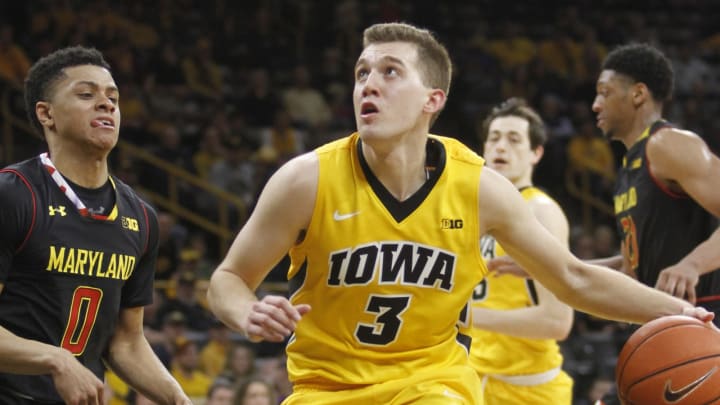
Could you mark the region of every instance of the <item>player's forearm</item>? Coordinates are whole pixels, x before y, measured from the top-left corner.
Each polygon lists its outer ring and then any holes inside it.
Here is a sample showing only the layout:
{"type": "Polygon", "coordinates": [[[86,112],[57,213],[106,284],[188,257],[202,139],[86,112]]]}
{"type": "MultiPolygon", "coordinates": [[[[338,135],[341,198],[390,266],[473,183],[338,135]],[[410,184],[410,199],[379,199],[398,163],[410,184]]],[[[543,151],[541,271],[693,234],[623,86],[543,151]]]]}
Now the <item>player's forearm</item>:
{"type": "Polygon", "coordinates": [[[569,316],[550,316],[538,306],[534,306],[526,308],[507,310],[497,310],[482,308],[473,308],[473,327],[516,337],[534,339],[547,339],[562,340],[566,338],[572,326],[572,311],[569,316]]]}
{"type": "Polygon", "coordinates": [[[684,308],[694,308],[689,303],[642,284],[624,274],[608,268],[584,264],[580,264],[570,269],[570,289],[565,289],[559,294],[555,293],[559,299],[580,310],[604,318],[619,321],[638,323],[644,323],[661,316],[682,314],[684,308]]]}
{"type": "Polygon", "coordinates": [[[685,263],[693,268],[697,269],[699,276],[715,270],[720,269],[720,228],[718,228],[707,240],[700,244],[684,258],[682,259],[681,263],[685,263]]]}
{"type": "Polygon", "coordinates": [[[63,349],[37,341],[21,338],[0,326],[0,367],[0,372],[19,374],[34,375],[48,374],[57,371],[62,368],[62,361],[76,361],[71,354],[63,349]]]}
{"type": "Polygon", "coordinates": [[[248,312],[251,304],[257,301],[256,295],[243,280],[242,278],[235,274],[221,269],[218,269],[213,273],[208,290],[207,295],[209,307],[216,317],[224,323],[230,328],[237,331],[244,332],[241,323],[243,315],[248,312]]]}
{"type": "Polygon", "coordinates": [[[111,343],[107,360],[110,367],[120,378],[136,390],[159,404],[174,404],[176,399],[182,396],[182,389],[155,354],[143,335],[130,337],[126,336],[120,337],[116,336],[111,343]]]}
{"type": "Polygon", "coordinates": [[[605,266],[617,270],[621,270],[623,261],[622,255],[615,255],[617,256],[587,260],[586,262],[590,264],[601,266],[605,266]]]}

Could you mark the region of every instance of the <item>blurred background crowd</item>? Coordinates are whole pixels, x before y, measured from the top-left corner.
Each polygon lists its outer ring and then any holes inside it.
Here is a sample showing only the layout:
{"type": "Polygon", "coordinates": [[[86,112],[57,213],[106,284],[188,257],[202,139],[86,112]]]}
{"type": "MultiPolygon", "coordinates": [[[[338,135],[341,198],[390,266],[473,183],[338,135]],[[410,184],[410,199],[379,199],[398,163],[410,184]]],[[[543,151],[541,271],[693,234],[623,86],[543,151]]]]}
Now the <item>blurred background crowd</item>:
{"type": "MultiPolygon", "coordinates": [[[[631,41],[650,42],[662,48],[674,63],[676,86],[674,99],[666,109],[666,118],[703,136],[714,151],[720,150],[720,30],[720,3],[709,0],[597,0],[535,2],[363,0],[247,0],[237,3],[224,0],[93,1],[65,0],[37,0],[26,2],[3,2],[0,9],[0,166],[35,155],[44,145],[28,131],[22,100],[22,82],[32,62],[58,47],[79,44],[98,47],[110,62],[121,96],[121,145],[112,155],[113,173],[135,187],[158,209],[161,234],[154,303],[145,309],[146,334],[160,356],[186,390],[198,403],[275,404],[290,392],[281,344],[251,344],[212,318],[203,300],[207,281],[232,236],[243,223],[265,181],[285,160],[355,130],[352,102],[353,67],[361,49],[362,29],[375,22],[404,21],[432,29],[448,48],[456,68],[448,104],[432,131],[437,134],[456,137],[477,150],[479,124],[492,106],[512,96],[526,98],[545,120],[550,136],[543,161],[536,170],[535,182],[559,200],[572,222],[572,250],[583,259],[614,255],[619,248],[611,210],[612,185],[622,146],[608,143],[598,132],[591,108],[601,61],[613,46],[631,41]]],[[[616,355],[627,333],[625,326],[578,313],[572,335],[562,343],[567,371],[575,378],[576,405],[587,404],[611,384],[616,355]]],[[[141,404],[145,402],[110,373],[107,392],[113,404],[141,404]]],[[[285,260],[270,273],[259,294],[285,291],[285,260]]]]}

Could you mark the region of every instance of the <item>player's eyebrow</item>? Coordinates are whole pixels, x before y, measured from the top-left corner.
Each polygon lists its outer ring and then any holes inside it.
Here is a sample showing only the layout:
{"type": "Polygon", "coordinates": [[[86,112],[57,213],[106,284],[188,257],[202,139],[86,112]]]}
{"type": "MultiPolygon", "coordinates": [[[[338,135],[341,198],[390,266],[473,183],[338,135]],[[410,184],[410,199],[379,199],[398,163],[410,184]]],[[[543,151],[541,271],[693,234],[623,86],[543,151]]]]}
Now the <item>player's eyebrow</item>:
{"type": "MultiPolygon", "coordinates": [[[[406,66],[402,59],[396,57],[391,55],[386,55],[379,59],[382,62],[390,62],[398,64],[402,66],[406,66]]],[[[356,62],[355,69],[359,66],[363,64],[367,64],[368,62],[366,58],[361,58],[356,62]]]]}
{"type": "MultiPolygon", "coordinates": [[[[75,86],[84,85],[90,86],[94,89],[98,89],[100,88],[99,84],[93,81],[82,80],[75,83],[75,86]]],[[[113,85],[106,87],[106,91],[117,92],[118,92],[118,88],[113,85]]]]}

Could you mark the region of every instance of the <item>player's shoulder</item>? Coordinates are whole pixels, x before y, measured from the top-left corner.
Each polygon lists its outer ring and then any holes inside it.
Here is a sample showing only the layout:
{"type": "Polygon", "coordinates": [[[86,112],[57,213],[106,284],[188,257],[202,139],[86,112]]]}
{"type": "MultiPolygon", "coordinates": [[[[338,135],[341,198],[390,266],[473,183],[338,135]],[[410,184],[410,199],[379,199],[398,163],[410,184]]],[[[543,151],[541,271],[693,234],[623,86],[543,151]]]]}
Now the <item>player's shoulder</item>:
{"type": "Polygon", "coordinates": [[[660,129],[648,140],[646,148],[646,155],[653,166],[677,162],[681,164],[691,163],[700,158],[710,150],[704,140],[699,135],[692,131],[675,127],[665,127],[660,129]]]}
{"type": "Polygon", "coordinates": [[[702,138],[696,133],[690,130],[685,129],[673,126],[665,126],[665,127],[658,129],[654,135],[649,139],[648,144],[653,144],[661,147],[678,143],[682,143],[690,141],[702,141],[702,138]]]}
{"type": "Polygon", "coordinates": [[[450,159],[467,163],[474,165],[480,166],[484,165],[484,159],[469,147],[459,140],[451,137],[430,134],[429,137],[442,143],[445,148],[448,159],[450,159]]]}
{"type": "Polygon", "coordinates": [[[356,144],[359,138],[359,134],[357,132],[345,137],[343,137],[338,139],[324,144],[316,148],[312,153],[318,156],[323,156],[334,153],[343,152],[350,152],[351,148],[355,147],[356,144]]]}
{"type": "Polygon", "coordinates": [[[19,189],[24,189],[26,190],[31,188],[33,173],[37,171],[38,165],[37,158],[34,158],[15,163],[7,166],[0,169],[0,193],[12,192],[19,189]]]}

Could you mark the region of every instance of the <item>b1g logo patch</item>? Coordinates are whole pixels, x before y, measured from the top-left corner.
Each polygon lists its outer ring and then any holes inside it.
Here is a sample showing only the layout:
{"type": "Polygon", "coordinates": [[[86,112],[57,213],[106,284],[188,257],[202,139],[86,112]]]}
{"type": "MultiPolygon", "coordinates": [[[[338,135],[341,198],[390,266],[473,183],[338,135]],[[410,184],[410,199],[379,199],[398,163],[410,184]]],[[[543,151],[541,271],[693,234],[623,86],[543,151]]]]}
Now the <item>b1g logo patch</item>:
{"type": "Polygon", "coordinates": [[[463,227],[463,220],[461,219],[450,219],[444,218],[442,219],[441,220],[441,228],[444,229],[462,229],[463,227]]]}
{"type": "Polygon", "coordinates": [[[132,218],[124,217],[124,215],[121,219],[122,226],[123,228],[128,229],[132,231],[139,232],[139,225],[137,220],[132,218]]]}

